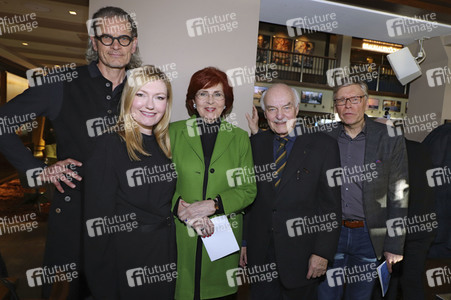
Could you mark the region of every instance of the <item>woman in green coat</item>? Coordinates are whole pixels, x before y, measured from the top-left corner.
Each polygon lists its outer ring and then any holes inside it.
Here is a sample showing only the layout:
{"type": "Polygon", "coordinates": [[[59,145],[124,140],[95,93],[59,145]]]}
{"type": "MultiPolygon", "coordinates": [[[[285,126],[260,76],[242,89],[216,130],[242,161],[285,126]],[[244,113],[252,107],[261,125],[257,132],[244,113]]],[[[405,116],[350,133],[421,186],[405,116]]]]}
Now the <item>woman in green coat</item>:
{"type": "Polygon", "coordinates": [[[176,299],[224,299],[233,298],[238,286],[229,286],[226,271],[238,268],[239,258],[239,251],[217,260],[211,261],[200,237],[214,235],[214,226],[209,218],[226,215],[240,247],[242,238],[242,211],[252,203],[256,195],[256,186],[252,176],[242,176],[238,179],[230,174],[237,170],[239,174],[253,169],[253,161],[248,133],[223,119],[232,111],[233,99],[233,89],[229,85],[225,73],[213,67],[209,67],[196,72],[192,77],[187,91],[186,104],[190,119],[173,123],[170,127],[171,147],[178,177],[173,202],[173,212],[179,218],[175,220],[176,228],[178,260],[177,267],[176,299]]]}

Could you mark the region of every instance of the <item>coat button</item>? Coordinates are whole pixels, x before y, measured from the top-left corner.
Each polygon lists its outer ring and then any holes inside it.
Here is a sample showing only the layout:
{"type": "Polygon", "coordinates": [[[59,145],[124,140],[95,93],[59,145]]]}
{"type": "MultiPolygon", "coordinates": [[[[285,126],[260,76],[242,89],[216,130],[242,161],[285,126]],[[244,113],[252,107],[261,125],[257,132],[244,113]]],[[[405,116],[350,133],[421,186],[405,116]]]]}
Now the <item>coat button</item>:
{"type": "Polygon", "coordinates": [[[215,171],[216,170],[212,168],[211,170],[210,168],[210,173],[214,173],[215,171]]]}
{"type": "Polygon", "coordinates": [[[60,208],[56,208],[55,211],[57,214],[61,213],[61,209],[60,208]]]}
{"type": "Polygon", "coordinates": [[[65,196],[64,201],[66,202],[70,202],[71,201],[71,197],[69,196],[65,196]]]}
{"type": "Polygon", "coordinates": [[[108,94],[106,97],[107,100],[110,100],[111,98],[110,94],[109,96],[108,94]]]}
{"type": "Polygon", "coordinates": [[[109,114],[112,114],[112,110],[108,109],[110,110],[107,110],[108,115],[109,114]]]}

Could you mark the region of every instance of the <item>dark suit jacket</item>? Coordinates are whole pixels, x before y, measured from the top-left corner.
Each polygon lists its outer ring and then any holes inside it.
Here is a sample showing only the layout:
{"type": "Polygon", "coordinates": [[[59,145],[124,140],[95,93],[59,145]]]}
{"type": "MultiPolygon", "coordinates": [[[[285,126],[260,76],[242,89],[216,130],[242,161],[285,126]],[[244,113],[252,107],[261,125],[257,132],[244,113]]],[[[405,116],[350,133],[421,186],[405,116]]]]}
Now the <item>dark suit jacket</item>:
{"type": "MultiPolygon", "coordinates": [[[[435,194],[435,205],[439,222],[437,235],[431,248],[439,249],[433,244],[440,244],[445,247],[443,254],[447,253],[447,257],[451,257],[451,232],[449,228],[451,228],[451,185],[446,183],[439,186],[434,186],[435,194]]],[[[436,128],[427,136],[423,142],[428,148],[432,162],[434,168],[442,168],[446,167],[451,168],[451,124],[447,123],[436,128]]]]}
{"type": "MultiPolygon", "coordinates": [[[[416,216],[421,216],[435,214],[436,212],[435,208],[434,189],[428,185],[426,171],[433,168],[432,162],[426,146],[421,143],[405,139],[408,157],[409,175],[409,198],[408,217],[412,219],[416,216]]],[[[422,239],[428,239],[436,234],[437,229],[432,227],[430,231],[420,231],[416,232],[412,230],[406,237],[406,241],[422,239]]]]}
{"type": "MultiPolygon", "coordinates": [[[[402,255],[404,246],[405,234],[401,235],[390,236],[387,232],[387,220],[392,220],[398,218],[403,218],[407,215],[408,199],[408,173],[407,156],[405,142],[403,136],[390,136],[386,125],[375,122],[365,115],[366,128],[367,132],[365,144],[365,151],[364,164],[376,163],[377,178],[374,178],[371,182],[367,181],[363,181],[363,203],[365,216],[375,254],[380,260],[384,251],[396,254],[402,255]]],[[[342,122],[330,132],[331,136],[337,139],[343,127],[342,122]]]]}
{"type": "MultiPolygon", "coordinates": [[[[306,280],[310,255],[315,254],[331,261],[334,257],[337,247],[341,226],[341,211],[340,188],[336,186],[330,188],[325,171],[340,167],[338,145],[334,140],[322,133],[298,136],[290,154],[278,190],[274,189],[274,181],[257,181],[257,196],[255,201],[250,207],[245,216],[245,237],[247,244],[248,268],[264,265],[271,236],[273,238],[279,277],[283,285],[288,289],[297,288],[312,283],[317,279],[306,280]],[[318,223],[296,227],[300,222],[294,223],[293,219],[308,217],[311,221],[315,216],[329,216],[328,222],[322,222],[324,226],[330,226],[329,230],[314,228],[318,223]],[[334,219],[330,217],[334,213],[334,219]]],[[[255,167],[273,163],[273,141],[274,135],[271,130],[252,136],[251,141],[255,167]]]]}

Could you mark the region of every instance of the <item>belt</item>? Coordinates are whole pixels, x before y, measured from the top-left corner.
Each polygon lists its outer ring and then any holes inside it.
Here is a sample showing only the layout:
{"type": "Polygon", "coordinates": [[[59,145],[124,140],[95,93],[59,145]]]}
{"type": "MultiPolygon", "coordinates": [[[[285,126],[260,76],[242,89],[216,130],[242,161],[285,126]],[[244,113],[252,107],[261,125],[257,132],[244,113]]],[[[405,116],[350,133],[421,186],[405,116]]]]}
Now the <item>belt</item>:
{"type": "Polygon", "coordinates": [[[359,228],[364,227],[364,221],[362,220],[343,220],[342,223],[342,225],[348,228],[359,228]]]}

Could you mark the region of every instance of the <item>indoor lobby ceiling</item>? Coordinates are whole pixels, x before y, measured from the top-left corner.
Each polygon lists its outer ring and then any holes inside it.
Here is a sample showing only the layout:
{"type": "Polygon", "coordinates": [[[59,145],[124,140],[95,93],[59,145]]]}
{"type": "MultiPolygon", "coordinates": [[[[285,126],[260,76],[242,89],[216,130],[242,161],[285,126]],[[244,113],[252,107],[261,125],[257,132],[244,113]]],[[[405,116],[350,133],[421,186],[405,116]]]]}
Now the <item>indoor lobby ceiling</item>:
{"type": "MultiPolygon", "coordinates": [[[[419,38],[446,35],[451,35],[451,0],[347,0],[343,1],[303,0],[261,0],[260,21],[285,25],[288,19],[335,13],[338,27],[330,32],[340,34],[407,45],[419,38]],[[438,26],[431,32],[423,32],[392,37],[388,34],[386,21],[403,15],[409,17],[422,16],[435,13],[438,26]]],[[[84,54],[88,36],[85,23],[88,18],[88,0],[0,0],[0,17],[10,17],[32,13],[36,13],[37,28],[29,32],[23,31],[16,33],[3,33],[0,37],[0,65],[9,65],[8,69],[23,73],[27,69],[37,67],[59,65],[73,62],[80,65],[85,63],[84,54]],[[68,14],[70,10],[76,11],[77,15],[68,14]]]]}

